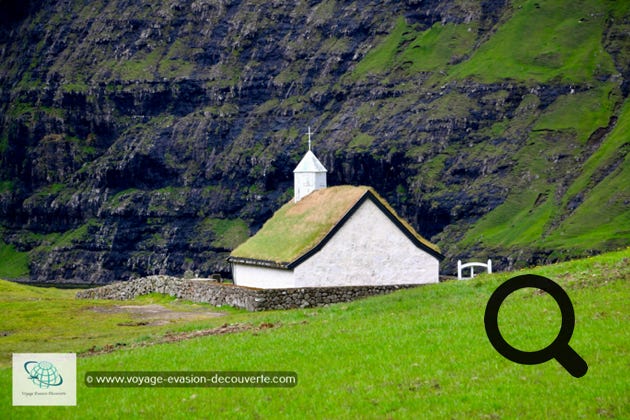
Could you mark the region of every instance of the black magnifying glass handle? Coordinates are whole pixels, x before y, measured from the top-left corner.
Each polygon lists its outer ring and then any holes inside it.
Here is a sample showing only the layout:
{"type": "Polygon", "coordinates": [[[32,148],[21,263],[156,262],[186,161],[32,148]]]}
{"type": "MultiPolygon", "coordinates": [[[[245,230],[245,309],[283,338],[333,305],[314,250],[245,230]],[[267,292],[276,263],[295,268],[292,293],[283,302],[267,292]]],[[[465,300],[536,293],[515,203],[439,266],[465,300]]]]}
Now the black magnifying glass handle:
{"type": "Polygon", "coordinates": [[[584,376],[587,372],[588,366],[585,360],[567,344],[567,345],[562,347],[555,355],[555,359],[573,376],[577,378],[584,376]]]}

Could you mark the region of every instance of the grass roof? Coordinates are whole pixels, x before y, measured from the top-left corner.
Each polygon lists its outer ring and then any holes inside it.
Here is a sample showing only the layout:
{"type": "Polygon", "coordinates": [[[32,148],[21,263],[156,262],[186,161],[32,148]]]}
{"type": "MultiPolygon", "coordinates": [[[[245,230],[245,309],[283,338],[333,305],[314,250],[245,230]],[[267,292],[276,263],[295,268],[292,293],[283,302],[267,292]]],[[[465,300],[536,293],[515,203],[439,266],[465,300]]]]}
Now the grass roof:
{"type": "Polygon", "coordinates": [[[439,248],[424,239],[405,221],[398,216],[395,212],[372,188],[364,186],[349,186],[345,185],[326,188],[313,192],[296,203],[292,200],[279,209],[263,226],[258,233],[239,246],[231,253],[231,257],[267,261],[285,265],[295,261],[318,245],[335,227],[352,208],[358,203],[361,198],[369,192],[391,212],[415,238],[431,249],[439,253],[439,248]]]}

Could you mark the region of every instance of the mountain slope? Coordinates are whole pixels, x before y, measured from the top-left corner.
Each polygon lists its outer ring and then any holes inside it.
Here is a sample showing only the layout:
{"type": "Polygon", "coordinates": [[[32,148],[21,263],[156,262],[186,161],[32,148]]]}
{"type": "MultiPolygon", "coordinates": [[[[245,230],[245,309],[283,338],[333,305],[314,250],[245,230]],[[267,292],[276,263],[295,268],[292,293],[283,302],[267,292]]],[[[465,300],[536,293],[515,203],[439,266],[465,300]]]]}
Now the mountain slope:
{"type": "Polygon", "coordinates": [[[612,1],[503,1],[345,2],[279,2],[271,8],[258,1],[186,2],[174,1],[146,3],[135,1],[66,2],[38,1],[14,5],[0,28],[0,244],[2,255],[11,256],[11,277],[30,276],[31,280],[99,283],[144,274],[226,271],[226,253],[240,243],[291,196],[292,170],[305,150],[304,127],[315,127],[315,151],[329,171],[329,184],[371,184],[422,234],[438,243],[447,256],[444,272],[449,272],[457,258],[493,257],[499,270],[617,248],[629,244],[628,97],[630,74],[630,5],[612,1]]]}

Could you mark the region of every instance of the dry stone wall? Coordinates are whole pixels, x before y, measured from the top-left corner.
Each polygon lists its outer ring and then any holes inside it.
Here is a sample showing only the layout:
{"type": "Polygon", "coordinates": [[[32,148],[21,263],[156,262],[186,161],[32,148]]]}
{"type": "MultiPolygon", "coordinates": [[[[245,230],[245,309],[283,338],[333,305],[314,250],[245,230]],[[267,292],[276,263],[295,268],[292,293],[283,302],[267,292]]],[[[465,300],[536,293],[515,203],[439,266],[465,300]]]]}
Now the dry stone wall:
{"type": "Polygon", "coordinates": [[[82,290],[76,293],[77,298],[88,299],[99,299],[126,300],[152,293],[160,293],[195,302],[203,302],[218,306],[227,305],[253,311],[315,307],[333,303],[350,301],[360,298],[381,294],[389,293],[393,291],[418,286],[416,285],[367,286],[330,287],[320,288],[272,289],[257,289],[222,283],[212,279],[184,279],[167,276],[151,276],[123,282],[115,283],[100,287],[82,290]]]}

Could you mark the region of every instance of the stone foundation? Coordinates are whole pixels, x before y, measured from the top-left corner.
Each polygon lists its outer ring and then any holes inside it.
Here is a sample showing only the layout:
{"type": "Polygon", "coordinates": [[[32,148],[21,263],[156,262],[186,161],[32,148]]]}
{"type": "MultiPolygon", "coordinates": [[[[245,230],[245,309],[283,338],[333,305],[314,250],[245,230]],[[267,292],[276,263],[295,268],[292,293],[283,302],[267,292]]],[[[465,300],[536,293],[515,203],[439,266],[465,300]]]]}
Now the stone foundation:
{"type": "Polygon", "coordinates": [[[257,289],[221,283],[210,279],[184,279],[166,276],[151,276],[142,278],[79,291],[75,297],[85,299],[99,299],[126,300],[152,293],[160,293],[195,302],[208,303],[215,306],[227,305],[253,311],[315,307],[333,303],[350,301],[360,298],[387,293],[406,288],[416,287],[419,285],[365,286],[331,287],[321,288],[273,289],[257,289]]]}

